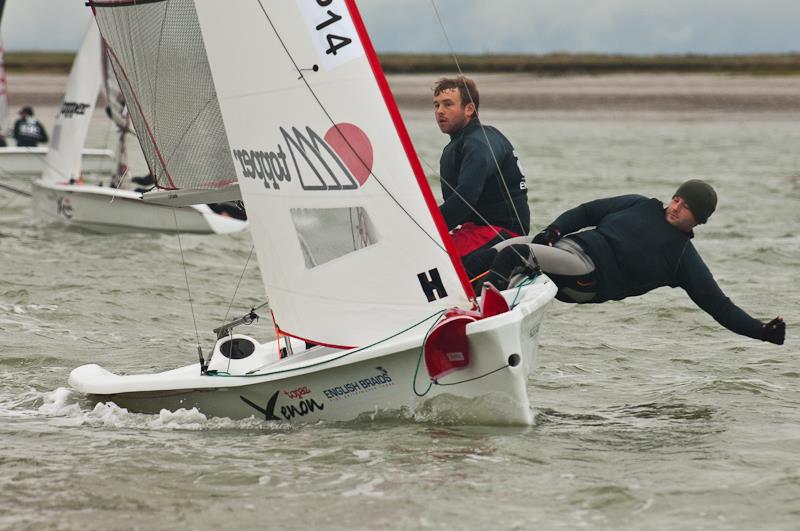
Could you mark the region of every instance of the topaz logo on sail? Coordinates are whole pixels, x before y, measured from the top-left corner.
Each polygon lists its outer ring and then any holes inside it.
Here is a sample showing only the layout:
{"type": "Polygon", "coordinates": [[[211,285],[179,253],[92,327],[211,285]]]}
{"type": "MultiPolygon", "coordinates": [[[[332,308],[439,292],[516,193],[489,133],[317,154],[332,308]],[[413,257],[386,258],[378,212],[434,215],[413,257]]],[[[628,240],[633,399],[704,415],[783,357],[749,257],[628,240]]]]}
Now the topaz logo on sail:
{"type": "Polygon", "coordinates": [[[278,129],[284,141],[271,150],[233,149],[233,156],[240,166],[242,176],[249,179],[261,180],[265,188],[279,190],[286,184],[296,182],[306,191],[328,191],[351,190],[362,187],[372,173],[373,155],[372,143],[362,129],[350,123],[339,123],[332,126],[323,136],[307,125],[303,131],[295,127],[278,129]]]}
{"type": "Polygon", "coordinates": [[[83,115],[90,106],[91,105],[87,103],[71,102],[63,101],[60,112],[65,118],[70,118],[74,115],[83,115]]]}

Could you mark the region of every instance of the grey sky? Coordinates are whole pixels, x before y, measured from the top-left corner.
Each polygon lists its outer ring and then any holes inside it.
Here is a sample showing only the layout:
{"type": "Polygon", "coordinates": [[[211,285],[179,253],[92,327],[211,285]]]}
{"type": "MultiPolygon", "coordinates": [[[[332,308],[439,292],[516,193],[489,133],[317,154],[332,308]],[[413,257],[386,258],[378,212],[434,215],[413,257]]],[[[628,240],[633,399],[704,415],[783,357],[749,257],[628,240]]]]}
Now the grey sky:
{"type": "MultiPolygon", "coordinates": [[[[447,32],[457,53],[502,52],[544,53],[557,51],[644,54],[663,53],[709,53],[800,52],[800,38],[796,27],[800,19],[800,0],[435,0],[447,32]]],[[[1,27],[6,50],[75,50],[92,15],[82,0],[8,0],[1,27]]],[[[358,4],[377,49],[383,51],[428,52],[447,51],[447,45],[430,0],[360,0],[358,4]]]]}

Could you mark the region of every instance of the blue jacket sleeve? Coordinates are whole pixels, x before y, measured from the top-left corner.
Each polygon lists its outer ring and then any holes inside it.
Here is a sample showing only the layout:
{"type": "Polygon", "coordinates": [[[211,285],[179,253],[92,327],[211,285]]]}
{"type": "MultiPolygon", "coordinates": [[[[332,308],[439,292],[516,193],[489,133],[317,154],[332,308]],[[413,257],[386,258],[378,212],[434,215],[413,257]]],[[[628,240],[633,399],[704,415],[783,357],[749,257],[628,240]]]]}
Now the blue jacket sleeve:
{"type": "Polygon", "coordinates": [[[633,194],[595,200],[585,203],[563,213],[550,225],[557,227],[563,236],[564,235],[578,231],[584,228],[597,226],[606,215],[626,209],[640,201],[648,199],[643,196],[633,194]]]}
{"type": "Polygon", "coordinates": [[[443,216],[446,222],[448,229],[452,229],[459,225],[468,218],[475,208],[484,189],[486,182],[497,170],[491,151],[484,143],[477,139],[468,138],[464,142],[462,149],[462,158],[456,187],[440,207],[443,216]]]}
{"type": "Polygon", "coordinates": [[[691,243],[688,242],[677,271],[677,279],[679,286],[683,288],[697,305],[724,327],[738,334],[757,339],[761,339],[762,323],[749,315],[735,304],[726,296],[718,285],[710,271],[691,243]]]}

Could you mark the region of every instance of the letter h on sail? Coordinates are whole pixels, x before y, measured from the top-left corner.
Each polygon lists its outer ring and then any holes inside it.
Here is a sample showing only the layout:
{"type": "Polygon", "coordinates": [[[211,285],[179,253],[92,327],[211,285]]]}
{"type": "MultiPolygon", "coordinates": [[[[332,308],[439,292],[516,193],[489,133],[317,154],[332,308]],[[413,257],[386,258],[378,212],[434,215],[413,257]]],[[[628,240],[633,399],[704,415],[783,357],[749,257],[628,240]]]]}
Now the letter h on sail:
{"type": "Polygon", "coordinates": [[[438,269],[435,268],[428,271],[428,277],[424,272],[417,275],[421,286],[427,298],[428,302],[433,302],[437,298],[434,292],[438,293],[438,298],[443,298],[447,296],[447,292],[446,291],[439,273],[438,269]]]}

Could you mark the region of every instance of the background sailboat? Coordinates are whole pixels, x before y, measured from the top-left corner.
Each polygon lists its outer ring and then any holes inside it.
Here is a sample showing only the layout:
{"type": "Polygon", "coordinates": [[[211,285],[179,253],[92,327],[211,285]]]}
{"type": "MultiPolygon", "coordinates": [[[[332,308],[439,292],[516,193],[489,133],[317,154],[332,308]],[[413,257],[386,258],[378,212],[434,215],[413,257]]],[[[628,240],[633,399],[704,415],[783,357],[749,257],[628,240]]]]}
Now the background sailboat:
{"type": "MultiPolygon", "coordinates": [[[[218,328],[211,360],[158,374],[118,376],[93,363],[73,370],[69,383],[79,391],[139,411],[197,407],[206,414],[240,418],[256,414],[268,420],[345,420],[417,408],[431,398],[454,399],[465,421],[522,424],[533,421],[525,382],[534,365],[539,329],[545,310],[557,289],[544,275],[529,279],[525,286],[494,297],[496,311],[488,311],[487,295],[474,313],[475,299],[353,1],[271,3],[164,0],[142,4],[90,2],[113,57],[126,99],[138,102],[132,113],[137,129],[149,131],[147,117],[154,100],[131,80],[151,79],[154,72],[175,72],[175,60],[188,68],[169,77],[178,92],[214,84],[236,172],[278,337],[265,344],[232,329],[255,318],[254,312],[218,328]],[[175,55],[148,52],[144,43],[171,42],[175,32],[192,32],[203,29],[200,44],[175,55]]],[[[178,189],[224,189],[224,184],[182,179],[165,171],[160,177],[178,189]]],[[[151,157],[164,150],[155,135],[149,135],[151,157]]]]}
{"type": "MultiPolygon", "coordinates": [[[[2,32],[0,31],[0,136],[5,137],[6,146],[0,146],[0,179],[7,179],[11,177],[20,177],[27,178],[40,175],[46,167],[45,158],[49,150],[48,146],[28,147],[18,147],[13,145],[13,140],[8,137],[8,129],[10,125],[8,101],[8,87],[5,68],[4,51],[2,40],[2,32]]],[[[82,148],[82,169],[87,172],[98,172],[107,171],[114,159],[114,152],[108,149],[82,148]]],[[[0,29],[2,28],[3,13],[5,5],[5,0],[0,0],[0,29]]]]}
{"type": "MultiPolygon", "coordinates": [[[[228,233],[243,230],[245,221],[219,215],[205,205],[174,208],[145,203],[138,192],[83,182],[80,151],[85,141],[98,93],[103,82],[101,64],[101,40],[96,25],[91,23],[72,68],[66,93],[53,129],[50,149],[46,159],[46,168],[39,179],[33,180],[33,197],[34,211],[41,218],[98,232],[145,231],[204,233],[228,233]]],[[[120,140],[123,151],[125,138],[123,133],[120,140]]]]}

